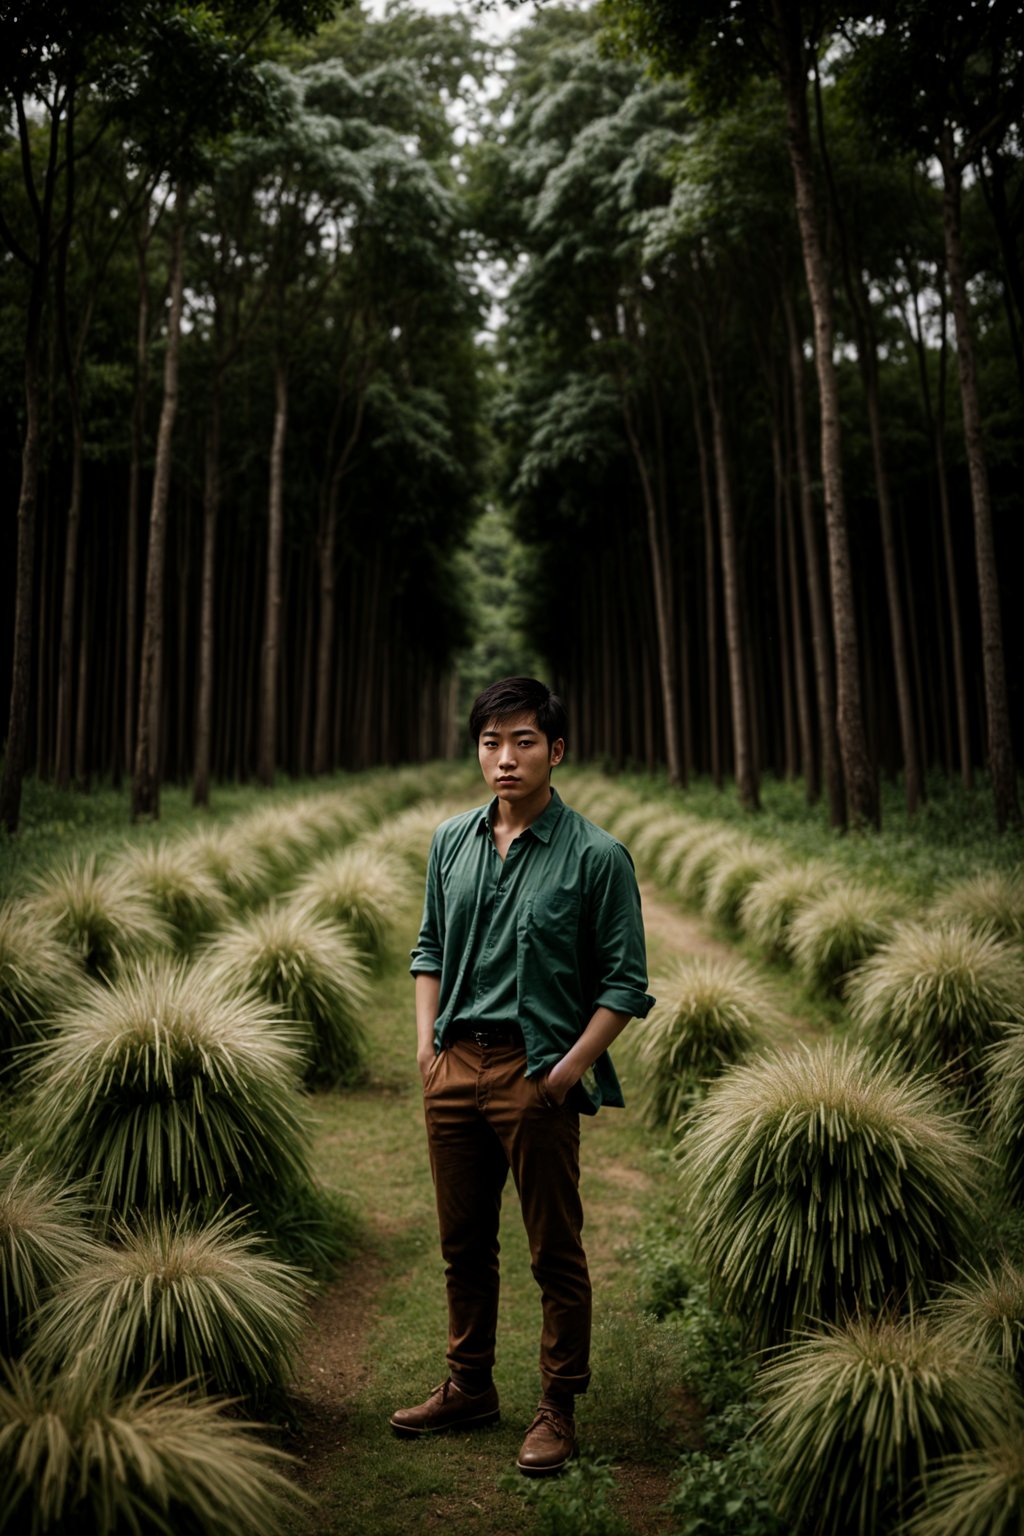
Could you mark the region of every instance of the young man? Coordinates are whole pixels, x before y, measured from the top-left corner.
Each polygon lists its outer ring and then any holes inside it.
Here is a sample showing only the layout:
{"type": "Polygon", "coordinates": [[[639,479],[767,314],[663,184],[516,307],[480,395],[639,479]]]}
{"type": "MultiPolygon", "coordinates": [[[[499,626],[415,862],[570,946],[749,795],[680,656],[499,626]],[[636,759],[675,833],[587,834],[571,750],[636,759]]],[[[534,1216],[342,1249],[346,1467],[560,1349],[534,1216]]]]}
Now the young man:
{"type": "Polygon", "coordinates": [[[566,716],[561,702],[537,680],[513,677],[492,684],[473,704],[469,727],[492,799],[488,806],[455,817],[439,827],[431,844],[422,927],[410,967],[415,980],[418,1063],[423,1081],[426,1126],[446,1275],[449,1318],[448,1377],[422,1404],[394,1412],[391,1428],[407,1436],[494,1424],[500,1415],[493,1375],[499,1287],[498,1234],[501,1194],[510,1168],[520,1199],[534,1276],[541,1288],[543,1321],[540,1349],[542,1397],[516,1463],[527,1476],[557,1473],[575,1452],[574,1398],[588,1387],[592,1292],[581,1237],[583,1216],[579,1195],[579,1115],[624,1102],[607,1049],[631,1018],[650,1010],[640,900],[630,856],[622,845],[564,805],[549,780],[566,749],[566,716]]]}

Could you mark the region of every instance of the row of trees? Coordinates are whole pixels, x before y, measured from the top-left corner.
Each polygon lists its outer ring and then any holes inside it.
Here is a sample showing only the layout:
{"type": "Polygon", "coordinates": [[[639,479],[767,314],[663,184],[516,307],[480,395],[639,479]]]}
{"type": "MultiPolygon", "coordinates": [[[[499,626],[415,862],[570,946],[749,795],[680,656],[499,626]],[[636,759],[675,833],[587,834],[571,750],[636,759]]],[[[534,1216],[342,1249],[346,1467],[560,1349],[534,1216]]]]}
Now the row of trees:
{"type": "Polygon", "coordinates": [[[466,604],[453,560],[471,516],[480,452],[473,341],[479,311],[467,262],[447,104],[479,61],[467,22],[398,10],[377,26],[345,14],[305,43],[288,42],[287,29],[306,31],[335,9],[332,4],[269,5],[253,27],[252,7],[160,5],[112,18],[102,6],[59,34],[11,20],[26,66],[6,79],[10,131],[0,166],[5,314],[28,317],[22,336],[10,325],[2,388],[16,406],[15,348],[24,342],[23,411],[8,411],[7,484],[21,447],[19,528],[4,530],[17,612],[3,796],[3,821],[14,827],[25,766],[64,785],[97,772],[132,775],[134,814],[157,814],[161,778],[192,776],[196,802],[208,799],[211,776],[311,772],[441,754],[451,748],[451,652],[466,640],[466,604]]]}
{"type": "Polygon", "coordinates": [[[666,764],[675,783],[695,769],[721,778],[731,760],[742,798],[754,807],[763,769],[803,773],[812,799],[824,783],[833,824],[878,822],[878,768],[903,773],[911,813],[924,793],[925,767],[937,761],[971,785],[976,761],[988,761],[1000,827],[1019,817],[1006,660],[1024,640],[1012,604],[1005,637],[1003,613],[1019,548],[1022,352],[1019,101],[1024,83],[1024,31],[1013,6],[888,7],[884,23],[846,9],[765,4],[689,7],[608,0],[603,14],[642,56],[599,49],[592,16],[550,10],[523,40],[508,91],[508,131],[484,152],[483,199],[497,245],[530,255],[512,289],[507,337],[506,485],[521,534],[538,547],[535,632],[580,711],[582,753],[666,764]],[[658,79],[644,72],[651,53],[663,65],[658,79]]]}

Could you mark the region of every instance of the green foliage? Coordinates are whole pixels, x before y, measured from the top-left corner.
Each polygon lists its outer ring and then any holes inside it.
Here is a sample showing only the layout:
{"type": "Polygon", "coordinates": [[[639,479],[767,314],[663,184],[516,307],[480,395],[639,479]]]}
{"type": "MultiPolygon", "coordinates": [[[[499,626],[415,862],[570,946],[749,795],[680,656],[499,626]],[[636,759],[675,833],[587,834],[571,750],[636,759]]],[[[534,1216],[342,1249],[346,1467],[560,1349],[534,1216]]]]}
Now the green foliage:
{"type": "Polygon", "coordinates": [[[280,1023],[271,1007],[247,993],[227,993],[214,977],[170,960],[154,960],[127,970],[110,989],[93,986],[81,1003],[61,1017],[57,1035],[40,1048],[32,1069],[35,1091],[31,1112],[37,1133],[55,1166],[89,1180],[106,1220],[124,1216],[133,1209],[175,1212],[191,1202],[216,1210],[226,1197],[260,1204],[264,1190],[303,1184],[308,1177],[306,1114],[299,1087],[302,1035],[280,1023]]]}
{"type": "Polygon", "coordinates": [[[115,1246],[104,1248],[67,1275],[38,1317],[31,1357],[55,1372],[70,1369],[92,1379],[111,1380],[121,1389],[147,1382],[166,1385],[193,1378],[199,1389],[248,1397],[286,1384],[303,1322],[304,1283],[295,1269],[267,1256],[259,1239],[244,1229],[240,1215],[221,1215],[205,1225],[188,1215],[144,1221],[135,1229],[117,1229],[115,1246]]]}
{"type": "Polygon", "coordinates": [[[955,883],[944,890],[933,901],[929,915],[932,920],[940,923],[963,922],[978,930],[992,930],[998,937],[1018,942],[1024,939],[1024,875],[1020,871],[1010,872],[989,871],[955,883]]]}
{"type": "Polygon", "coordinates": [[[56,935],[54,928],[22,905],[14,902],[0,904],[0,1062],[5,1068],[16,1064],[7,1053],[38,1038],[45,1032],[47,1022],[59,1008],[68,1004],[81,981],[82,970],[56,935]]]}
{"type": "Polygon", "coordinates": [[[45,1296],[96,1253],[98,1247],[88,1233],[88,1209],[78,1192],[62,1186],[52,1175],[34,1168],[26,1153],[16,1148],[0,1159],[0,1348],[9,1358],[21,1346],[26,1325],[33,1319],[45,1296]]]}
{"type": "Polygon", "coordinates": [[[673,1480],[673,1492],[667,1504],[673,1518],[672,1536],[747,1536],[782,1536],[791,1528],[776,1514],[771,1494],[770,1463],[763,1440],[754,1438],[741,1440],[719,1458],[698,1450],[683,1456],[673,1480]]]}
{"type": "Polygon", "coordinates": [[[969,1251],[971,1214],[977,1194],[978,1156],[964,1126],[946,1110],[934,1086],[848,1045],[829,1042],[734,1068],[712,1086],[703,1105],[692,1115],[680,1152],[692,1209],[695,1244],[727,1306],[742,1319],[755,1343],[777,1343],[809,1319],[831,1320],[886,1304],[921,1305],[955,1256],[969,1251]]]}
{"type": "Polygon", "coordinates": [[[971,1351],[1000,1361],[1019,1381],[1024,1380],[1024,1271],[1005,1258],[996,1270],[986,1267],[951,1284],[935,1302],[934,1314],[947,1334],[971,1351]]]}
{"type": "Polygon", "coordinates": [[[920,1068],[942,1071],[973,1094],[980,1090],[983,1052],[993,1041],[998,1021],[1024,1022],[1024,957],[988,930],[979,931],[963,921],[937,924],[906,923],[850,976],[847,992],[852,1015],[871,1044],[884,1052],[894,1047],[920,1068]]]}
{"type": "Polygon", "coordinates": [[[303,906],[273,903],[229,925],[209,943],[201,963],[204,973],[227,994],[257,994],[282,1017],[306,1031],[306,1077],[312,1081],[327,1084],[352,1082],[364,1071],[366,1050],[363,1018],[369,1003],[366,963],[353,937],[327,918],[312,916],[303,906]]]}
{"type": "Polygon", "coordinates": [[[363,953],[370,959],[379,959],[393,924],[396,910],[405,896],[406,874],[398,860],[374,853],[363,846],[342,851],[317,862],[296,885],[290,899],[291,903],[315,920],[328,919],[340,924],[349,930],[363,953]]]}
{"type": "Polygon", "coordinates": [[[531,1530],[538,1536],[629,1536],[630,1524],[608,1505],[616,1487],[613,1467],[605,1459],[581,1457],[569,1465],[557,1479],[526,1480],[517,1474],[509,1474],[504,1485],[528,1501],[531,1517],[531,1530]]]}
{"type": "Polygon", "coordinates": [[[674,974],[658,987],[658,1001],[643,1028],[639,1055],[642,1063],[646,1111],[652,1124],[675,1126],[683,1111],[705,1085],[730,1065],[742,1060],[765,1041],[778,1021],[777,1009],[752,969],[745,962],[700,955],[681,962],[674,974]]]}
{"type": "Polygon", "coordinates": [[[894,927],[894,902],[887,893],[849,882],[836,883],[818,897],[802,904],[792,917],[785,943],[796,968],[807,982],[823,990],[837,992],[850,971],[890,937],[894,927]]]}
{"type": "Polygon", "coordinates": [[[23,1536],[108,1536],[121,1531],[143,1531],[172,1536],[185,1531],[200,1536],[278,1536],[302,1497],[284,1473],[289,1459],[251,1433],[257,1426],[224,1416],[215,1399],[189,1400],[179,1390],[116,1392],[109,1384],[72,1372],[41,1382],[20,1367],[7,1367],[0,1387],[0,1485],[4,1495],[0,1529],[23,1536]]]}
{"type": "Polygon", "coordinates": [[[127,962],[168,944],[170,935],[166,924],[156,911],[144,886],[126,871],[112,866],[102,867],[94,855],[79,856],[72,854],[36,879],[26,908],[53,931],[94,975],[112,975],[127,962]]]}
{"type": "Polygon", "coordinates": [[[180,948],[189,951],[201,934],[224,921],[229,911],[229,903],[221,886],[195,846],[163,839],[155,843],[126,850],[114,867],[121,869],[147,892],[154,906],[170,927],[180,948]]]}
{"type": "Polygon", "coordinates": [[[957,1454],[1002,1434],[1012,1407],[1009,1381],[1000,1368],[918,1317],[899,1320],[859,1318],[791,1345],[763,1370],[760,1381],[765,1398],[764,1436],[780,1509],[797,1526],[808,1520],[824,1536],[852,1532],[867,1536],[889,1530],[910,1511],[920,1481],[940,1457],[957,1454]]]}
{"type": "Polygon", "coordinates": [[[1018,1536],[1024,1522],[1024,1438],[1017,1423],[1005,1427],[996,1439],[940,1462],[929,1480],[923,1506],[905,1528],[905,1536],[1018,1536]]]}
{"type": "Polygon", "coordinates": [[[643,1459],[656,1459],[665,1453],[667,1431],[682,1383],[680,1339],[671,1319],[662,1321],[650,1313],[639,1313],[631,1308],[604,1316],[596,1327],[595,1358],[608,1363],[606,1370],[598,1375],[587,1396],[586,1411],[588,1431],[602,1443],[643,1459]]]}

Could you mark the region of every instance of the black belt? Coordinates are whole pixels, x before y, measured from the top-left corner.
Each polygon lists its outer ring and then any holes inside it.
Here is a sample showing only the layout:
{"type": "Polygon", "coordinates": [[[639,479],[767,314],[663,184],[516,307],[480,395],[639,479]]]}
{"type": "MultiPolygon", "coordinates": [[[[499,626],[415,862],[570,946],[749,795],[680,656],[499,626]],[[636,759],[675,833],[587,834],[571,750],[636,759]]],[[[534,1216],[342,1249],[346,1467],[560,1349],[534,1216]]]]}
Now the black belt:
{"type": "Polygon", "coordinates": [[[503,1028],[497,1027],[490,1027],[478,1029],[469,1024],[456,1022],[447,1031],[445,1044],[460,1040],[470,1040],[482,1047],[505,1046],[515,1046],[524,1047],[524,1038],[518,1026],[510,1025],[503,1028]]]}

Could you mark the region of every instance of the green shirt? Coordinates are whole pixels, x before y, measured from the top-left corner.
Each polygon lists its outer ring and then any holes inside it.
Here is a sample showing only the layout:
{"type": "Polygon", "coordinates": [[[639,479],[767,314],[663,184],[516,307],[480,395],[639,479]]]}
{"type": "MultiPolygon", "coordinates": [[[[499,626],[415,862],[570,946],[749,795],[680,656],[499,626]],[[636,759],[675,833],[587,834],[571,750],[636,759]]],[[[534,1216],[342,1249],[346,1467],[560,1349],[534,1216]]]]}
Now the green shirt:
{"type": "MultiPolygon", "coordinates": [[[[495,802],[445,821],[435,832],[429,857],[423,918],[417,946],[412,952],[411,971],[440,976],[440,996],[434,1043],[439,1050],[454,1019],[484,1028],[517,1021],[527,1048],[527,1076],[545,1072],[569,1050],[599,1006],[644,1018],[655,1001],[647,992],[645,945],[639,895],[631,857],[623,845],[568,807],[554,791],[548,808],[511,844],[503,864],[492,841],[491,828],[495,802]]],[[[622,1093],[609,1056],[604,1052],[584,1078],[576,1101],[583,1112],[594,1112],[603,1103],[622,1106],[622,1093]]]]}

